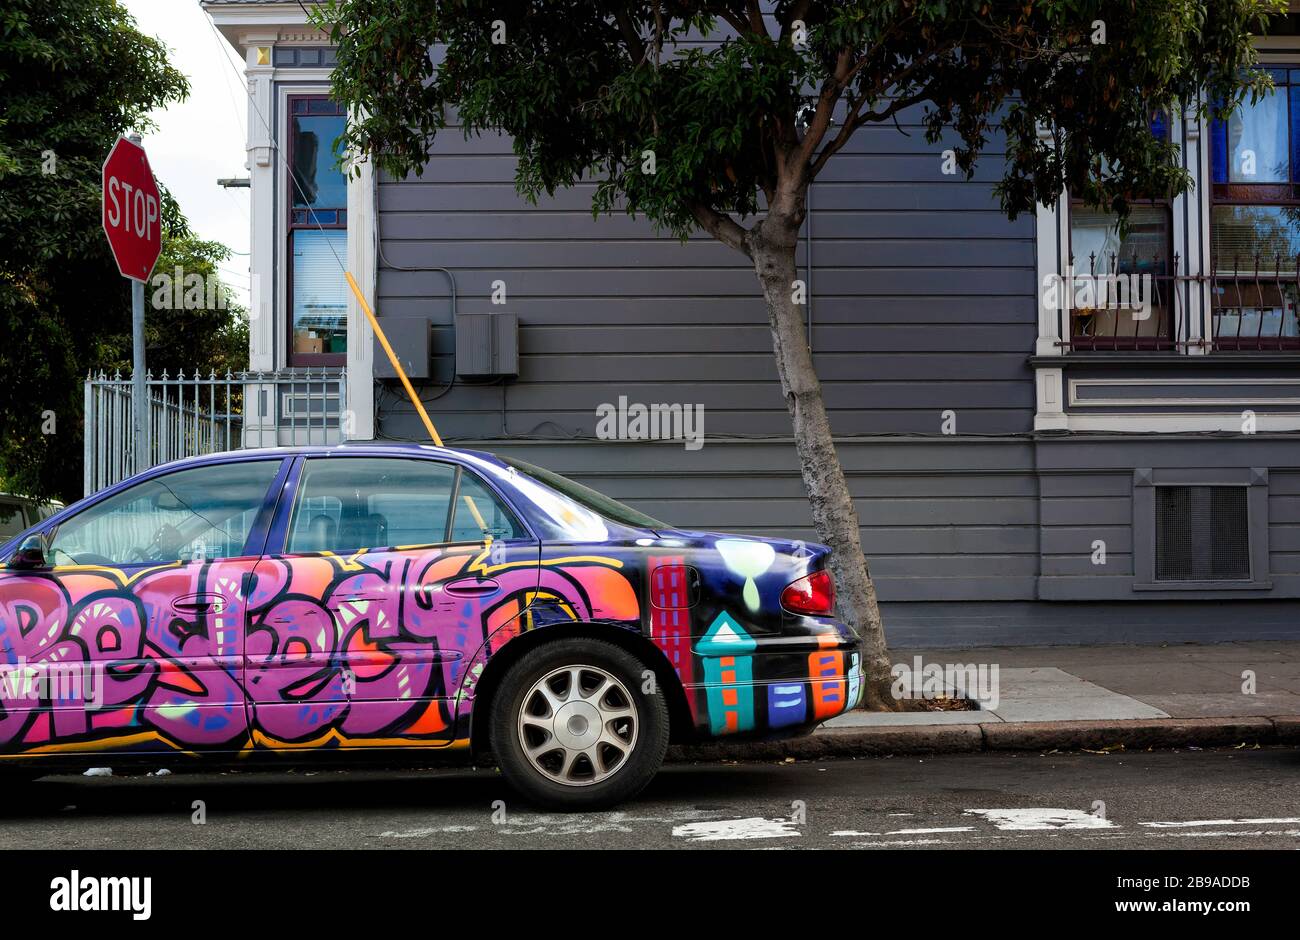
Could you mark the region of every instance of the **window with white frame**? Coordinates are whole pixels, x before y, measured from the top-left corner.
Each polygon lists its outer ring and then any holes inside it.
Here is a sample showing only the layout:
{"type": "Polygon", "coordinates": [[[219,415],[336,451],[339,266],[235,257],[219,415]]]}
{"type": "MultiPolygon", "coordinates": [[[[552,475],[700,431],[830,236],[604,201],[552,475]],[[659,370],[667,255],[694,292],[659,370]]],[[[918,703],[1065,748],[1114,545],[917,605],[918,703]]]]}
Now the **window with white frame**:
{"type": "MultiPolygon", "coordinates": [[[[1132,207],[1126,223],[1122,228],[1116,215],[1071,199],[1069,206],[1069,268],[1066,286],[1070,292],[1068,342],[1070,348],[1083,350],[1170,349],[1175,347],[1172,277],[1175,273],[1170,199],[1143,200],[1132,207]]],[[[1163,141],[1169,138],[1169,123],[1163,111],[1152,115],[1151,132],[1163,141]]]]}
{"type": "Polygon", "coordinates": [[[1296,259],[1300,256],[1300,68],[1268,67],[1275,89],[1258,101],[1241,103],[1226,120],[1215,120],[1211,127],[1210,156],[1212,186],[1210,212],[1214,347],[1229,350],[1262,350],[1300,349],[1300,313],[1297,309],[1300,277],[1296,259]]]}
{"type": "Polygon", "coordinates": [[[291,197],[288,208],[288,279],[290,348],[289,365],[343,365],[346,357],[348,289],[340,263],[347,258],[347,177],[335,163],[334,142],[343,134],[346,120],[343,108],[325,95],[292,95],[288,98],[289,122],[288,155],[291,197]]]}

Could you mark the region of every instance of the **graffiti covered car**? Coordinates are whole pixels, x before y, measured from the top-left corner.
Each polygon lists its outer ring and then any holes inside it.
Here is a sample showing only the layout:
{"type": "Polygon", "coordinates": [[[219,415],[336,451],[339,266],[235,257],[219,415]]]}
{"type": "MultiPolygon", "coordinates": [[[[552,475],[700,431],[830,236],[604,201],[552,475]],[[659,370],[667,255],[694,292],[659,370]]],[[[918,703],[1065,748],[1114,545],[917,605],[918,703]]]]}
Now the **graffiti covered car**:
{"type": "Polygon", "coordinates": [[[857,704],[862,690],[859,639],[836,619],[827,548],[804,543],[678,530],[552,472],[491,454],[414,445],[236,451],[156,467],[75,504],[0,547],[0,765],[32,773],[51,766],[177,754],[219,760],[326,750],[380,755],[419,750],[493,754],[508,781],[531,800],[552,807],[606,806],[635,795],[657,772],[671,738],[797,735],[857,704]]]}

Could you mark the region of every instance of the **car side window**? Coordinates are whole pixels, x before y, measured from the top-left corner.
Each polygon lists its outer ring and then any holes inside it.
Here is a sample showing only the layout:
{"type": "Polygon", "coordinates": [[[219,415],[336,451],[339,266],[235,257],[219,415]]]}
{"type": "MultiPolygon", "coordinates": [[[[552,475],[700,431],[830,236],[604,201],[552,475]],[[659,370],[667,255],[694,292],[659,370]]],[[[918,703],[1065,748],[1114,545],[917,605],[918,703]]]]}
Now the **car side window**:
{"type": "Polygon", "coordinates": [[[0,542],[17,535],[26,529],[29,525],[25,521],[21,503],[8,500],[0,500],[0,542]]]}
{"type": "Polygon", "coordinates": [[[525,537],[525,532],[505,505],[488,487],[471,472],[465,470],[461,477],[451,537],[451,541],[478,541],[490,538],[496,542],[525,537]]]}
{"type": "Polygon", "coordinates": [[[250,531],[282,462],[278,460],[259,460],[210,465],[175,471],[137,484],[99,502],[60,524],[52,534],[47,557],[51,565],[111,565],[210,560],[242,556],[250,531]]]}
{"type": "Polygon", "coordinates": [[[292,554],[322,552],[349,554],[359,550],[437,544],[445,541],[450,503],[456,479],[456,467],[445,463],[421,459],[347,457],[307,459],[304,467],[285,552],[292,554]]]}

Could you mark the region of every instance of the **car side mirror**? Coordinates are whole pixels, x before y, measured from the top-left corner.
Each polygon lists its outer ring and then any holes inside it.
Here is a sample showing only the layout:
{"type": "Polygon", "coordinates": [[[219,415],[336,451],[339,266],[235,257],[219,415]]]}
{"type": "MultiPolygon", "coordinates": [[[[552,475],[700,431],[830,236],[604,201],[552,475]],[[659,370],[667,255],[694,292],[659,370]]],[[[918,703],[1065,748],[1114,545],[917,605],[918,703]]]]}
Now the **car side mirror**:
{"type": "Polygon", "coordinates": [[[9,561],[8,567],[18,569],[29,569],[44,568],[48,566],[45,555],[46,546],[43,536],[37,534],[29,536],[25,539],[9,561]]]}

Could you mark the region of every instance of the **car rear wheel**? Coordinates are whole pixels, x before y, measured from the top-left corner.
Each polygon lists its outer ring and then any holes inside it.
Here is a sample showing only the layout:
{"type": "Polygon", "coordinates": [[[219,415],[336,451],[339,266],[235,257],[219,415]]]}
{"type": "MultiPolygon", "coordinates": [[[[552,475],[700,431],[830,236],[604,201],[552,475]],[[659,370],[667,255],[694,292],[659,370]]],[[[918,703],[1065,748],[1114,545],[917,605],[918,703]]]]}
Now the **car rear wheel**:
{"type": "Polygon", "coordinates": [[[0,767],[0,790],[16,790],[30,785],[47,773],[34,769],[16,767],[12,768],[0,767]]]}
{"type": "Polygon", "coordinates": [[[651,693],[644,692],[646,665],[613,643],[583,639],[565,639],[546,644],[511,666],[493,700],[491,720],[492,747],[506,780],[528,800],[553,809],[586,809],[612,805],[637,795],[661,767],[668,743],[669,719],[667,704],[656,683],[650,683],[651,693]]]}

